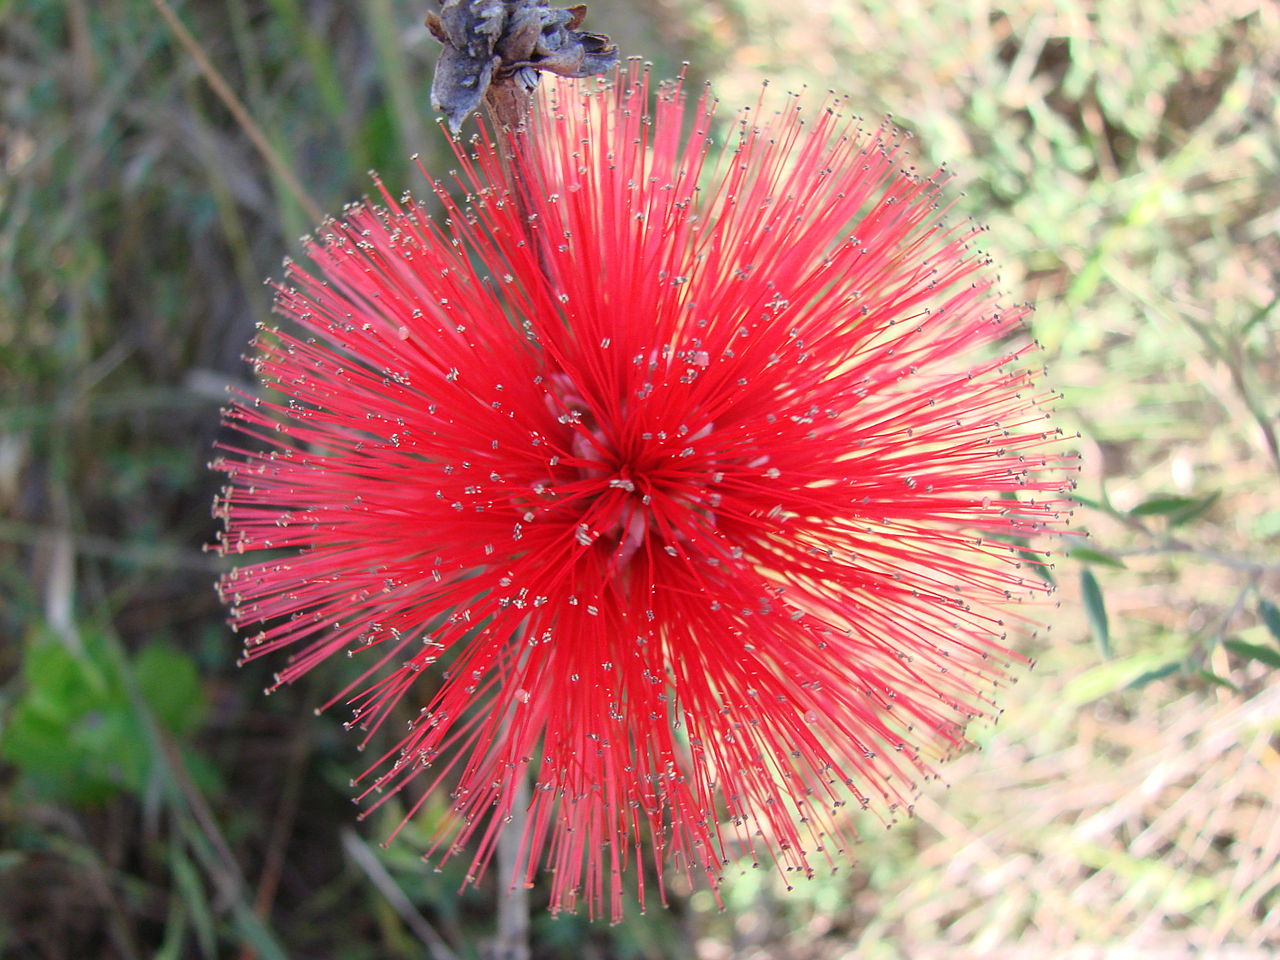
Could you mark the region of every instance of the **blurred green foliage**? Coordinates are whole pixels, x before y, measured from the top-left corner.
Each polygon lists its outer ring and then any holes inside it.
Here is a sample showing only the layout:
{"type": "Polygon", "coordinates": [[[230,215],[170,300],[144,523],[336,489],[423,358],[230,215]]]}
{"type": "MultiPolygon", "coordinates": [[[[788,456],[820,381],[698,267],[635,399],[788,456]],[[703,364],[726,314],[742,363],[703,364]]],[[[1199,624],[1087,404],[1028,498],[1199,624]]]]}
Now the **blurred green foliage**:
{"type": "Polygon", "coordinates": [[[22,694],[12,707],[0,736],[0,756],[15,767],[19,791],[29,790],[35,800],[95,805],[115,798],[122,790],[141,796],[152,773],[150,767],[156,748],[149,742],[162,731],[180,741],[197,731],[208,705],[192,658],[165,645],[147,645],[129,663],[113,655],[112,644],[99,634],[82,634],[83,647],[73,650],[53,637],[36,635],[22,657],[22,694]]]}
{"type": "MultiPolygon", "coordinates": [[[[726,129],[767,78],[784,89],[836,90],[873,125],[886,113],[914,135],[919,166],[946,164],[957,185],[955,214],[979,217],[1012,297],[1032,300],[1062,420],[1081,432],[1080,519],[1094,537],[1067,545],[1053,572],[1062,601],[1051,640],[1030,641],[1041,668],[1010,692],[1001,726],[973,731],[984,752],[956,760],[947,797],[926,790],[917,822],[865,824],[859,866],[784,891],[785,879],[735,860],[722,914],[711,895],[672,884],[671,905],[613,928],[535,914],[534,955],[612,958],[1051,956],[1081,945],[1172,951],[1280,951],[1275,729],[1280,575],[1277,305],[1280,287],[1280,14],[1274,4],[1225,0],[1016,0],[972,3],[799,0],[596,0],[590,23],[671,76],[687,58],[691,82],[713,79],[726,129]]],[[[410,154],[435,171],[451,163],[427,105],[434,46],[422,24],[427,4],[397,0],[0,0],[0,637],[0,756],[5,762],[0,819],[0,954],[25,957],[430,957],[393,890],[458,953],[475,958],[492,932],[493,890],[456,895],[462,867],[422,868],[439,811],[430,805],[386,851],[369,848],[399,822],[396,802],[356,833],[349,797],[354,745],[331,718],[314,718],[307,683],[264,700],[262,668],[232,669],[236,649],[212,591],[209,453],[225,383],[250,384],[239,354],[270,307],[262,282],[324,213],[369,193],[371,167],[395,190],[421,184],[410,154]]]]}

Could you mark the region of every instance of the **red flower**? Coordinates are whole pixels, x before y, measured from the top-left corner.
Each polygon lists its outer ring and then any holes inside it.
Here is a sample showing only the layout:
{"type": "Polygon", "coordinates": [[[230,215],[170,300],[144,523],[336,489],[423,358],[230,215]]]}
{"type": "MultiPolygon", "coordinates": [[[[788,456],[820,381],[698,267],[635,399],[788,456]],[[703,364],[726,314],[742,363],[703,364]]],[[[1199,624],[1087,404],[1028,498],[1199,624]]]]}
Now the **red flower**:
{"type": "Polygon", "coordinates": [[[904,171],[895,133],[863,130],[830,108],[806,119],[791,100],[779,114],[745,114],[725,147],[712,146],[710,102],[688,113],[678,87],[663,88],[650,114],[648,84],[637,74],[615,87],[562,83],[542,102],[515,163],[528,198],[513,203],[496,148],[479,141],[457,153],[465,202],[432,183],[445,215],[435,219],[410,198],[352,207],[307,247],[313,271],[289,263],[277,310],[304,332],[263,335],[255,365],[278,400],[243,398],[227,418],[250,442],[218,459],[231,481],[216,505],[227,553],[272,552],[223,578],[234,626],[254,630],[246,656],[293,652],[277,681],[286,684],[333,655],[355,652],[369,667],[348,692],[360,728],[376,728],[407,694],[418,712],[401,744],[365,777],[384,796],[409,783],[450,791],[453,822],[440,839],[444,858],[472,842],[473,877],[482,873],[523,780],[534,785],[523,831],[523,882],[552,870],[552,907],[622,911],[623,873],[634,873],[643,900],[642,852],[716,883],[727,856],[771,851],[784,869],[806,872],[839,856],[850,828],[836,810],[850,798],[890,819],[941,755],[962,744],[964,723],[985,711],[1007,661],[1002,610],[1044,585],[1024,572],[1014,540],[1062,524],[1067,464],[1022,360],[1024,308],[1000,303],[987,259],[970,246],[979,229],[940,223],[937,181],[904,171]]]}

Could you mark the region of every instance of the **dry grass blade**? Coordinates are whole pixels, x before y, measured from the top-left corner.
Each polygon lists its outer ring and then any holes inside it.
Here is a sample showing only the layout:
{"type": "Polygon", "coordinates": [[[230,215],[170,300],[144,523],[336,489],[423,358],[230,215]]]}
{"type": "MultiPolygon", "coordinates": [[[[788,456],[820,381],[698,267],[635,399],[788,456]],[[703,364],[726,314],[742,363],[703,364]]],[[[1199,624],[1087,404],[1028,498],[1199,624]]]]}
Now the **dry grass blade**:
{"type": "Polygon", "coordinates": [[[417,910],[373,852],[349,826],[342,831],[343,848],[351,859],[365,874],[414,934],[428,949],[434,960],[459,960],[458,955],[454,953],[444,940],[417,910]]]}
{"type": "Polygon", "coordinates": [[[324,218],[323,210],[303,186],[292,169],[282,160],[248,110],[204,52],[199,43],[178,17],[166,0],[151,0],[175,37],[197,65],[211,88],[234,117],[278,179],[288,190],[314,224],[319,224],[324,218]]]}

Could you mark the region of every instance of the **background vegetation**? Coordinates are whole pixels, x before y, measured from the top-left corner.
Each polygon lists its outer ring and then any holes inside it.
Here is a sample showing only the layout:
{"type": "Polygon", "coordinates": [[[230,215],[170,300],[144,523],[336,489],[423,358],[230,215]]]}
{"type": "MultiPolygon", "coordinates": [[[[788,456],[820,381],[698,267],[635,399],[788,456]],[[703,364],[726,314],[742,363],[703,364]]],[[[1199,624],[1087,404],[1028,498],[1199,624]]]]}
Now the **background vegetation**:
{"type": "MultiPolygon", "coordinates": [[[[714,79],[728,120],[768,76],[780,87],[837,88],[870,118],[889,112],[915,135],[922,163],[948,162],[1013,291],[1032,299],[1065,426],[1082,432],[1081,524],[1093,533],[1052,571],[1061,588],[1051,634],[1027,641],[1040,663],[1007,698],[1005,714],[917,805],[917,818],[889,832],[868,824],[859,865],[786,892],[768,870],[736,869],[721,913],[708,893],[676,893],[671,907],[609,927],[534,911],[534,955],[611,958],[1266,957],[1280,952],[1280,752],[1280,450],[1277,439],[1280,242],[1280,9],[1272,2],[1180,0],[595,0],[590,23],[671,75],[686,58],[696,79],[714,79]]],[[[225,384],[249,382],[239,356],[270,300],[260,284],[317,218],[368,191],[367,168],[410,187],[409,154],[445,164],[427,93],[436,49],[422,25],[426,0],[0,0],[0,831],[0,953],[17,958],[477,958],[492,932],[492,890],[454,894],[460,878],[417,862],[425,826],[382,851],[387,822],[355,823],[347,781],[360,762],[335,719],[310,712],[332,675],[263,699],[266,665],[234,669],[237,650],[212,591],[209,451],[225,384]]]]}

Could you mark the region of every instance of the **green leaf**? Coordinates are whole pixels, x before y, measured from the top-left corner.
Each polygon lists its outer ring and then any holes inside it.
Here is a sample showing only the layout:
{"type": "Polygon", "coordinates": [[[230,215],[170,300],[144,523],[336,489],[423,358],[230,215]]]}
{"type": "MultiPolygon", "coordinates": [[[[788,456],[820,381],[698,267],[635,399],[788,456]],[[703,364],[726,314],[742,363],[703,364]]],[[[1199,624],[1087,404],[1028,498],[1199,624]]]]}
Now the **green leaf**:
{"type": "Polygon", "coordinates": [[[1280,651],[1269,647],[1236,640],[1224,641],[1223,646],[1231,652],[1242,658],[1256,660],[1273,668],[1280,668],[1280,651]]]}
{"type": "Polygon", "coordinates": [[[1069,556],[1073,559],[1086,563],[1092,563],[1120,569],[1126,568],[1125,563],[1119,558],[1104,552],[1082,547],[1076,547],[1071,550],[1069,556]]]}
{"type": "Polygon", "coordinates": [[[1264,599],[1260,599],[1258,605],[1258,612],[1259,616],[1270,632],[1273,638],[1280,642],[1280,610],[1275,605],[1264,599]]]}
{"type": "Polygon", "coordinates": [[[1157,496],[1146,501],[1130,510],[1129,514],[1133,517],[1175,514],[1199,503],[1199,499],[1181,496],[1157,496]]]}
{"type": "MultiPolygon", "coordinates": [[[[127,692],[122,671],[128,664],[114,658],[102,634],[83,631],[84,647],[73,652],[53,636],[37,635],[23,652],[22,689],[0,733],[0,755],[17,769],[19,785],[41,799],[87,805],[108,800],[121,791],[143,793],[154,761],[139,706],[127,692]]],[[[160,646],[145,649],[132,664],[140,694],[159,724],[176,735],[188,735],[199,725],[206,703],[195,666],[188,656],[160,646]]]]}
{"type": "Polygon", "coordinates": [[[178,737],[189,734],[197,728],[203,716],[206,703],[196,667],[189,656],[167,647],[152,645],[142,651],[135,660],[134,671],[139,690],[160,725],[178,737]]]}
{"type": "Polygon", "coordinates": [[[22,690],[0,734],[0,756],[17,767],[19,785],[41,799],[87,805],[112,798],[137,769],[138,738],[128,730],[128,706],[120,680],[106,659],[99,639],[86,631],[83,649],[73,652],[51,634],[36,634],[23,652],[22,690]]]}
{"type": "Polygon", "coordinates": [[[1235,684],[1211,671],[1202,668],[1198,671],[1198,675],[1203,679],[1238,693],[1239,689],[1235,684]]]}
{"type": "Polygon", "coordinates": [[[1139,677],[1146,673],[1159,669],[1167,663],[1168,654],[1147,653],[1101,661],[1073,678],[1063,689],[1062,696],[1065,703],[1076,706],[1091,702],[1125,689],[1139,677]]]}
{"type": "Polygon", "coordinates": [[[171,873],[181,894],[181,902],[193,926],[196,939],[200,945],[202,956],[212,957],[216,955],[216,934],[212,911],[204,890],[204,886],[196,869],[179,845],[175,843],[171,847],[169,861],[171,873]]]}
{"type": "Polygon", "coordinates": [[[1181,525],[1197,518],[1209,510],[1220,498],[1220,491],[1216,491],[1211,494],[1198,499],[1190,506],[1169,516],[1168,520],[1170,527],[1181,525]]]}
{"type": "Polygon", "coordinates": [[[1068,498],[1088,508],[1101,511],[1106,509],[1100,502],[1076,493],[1072,493],[1068,498]]]}
{"type": "Polygon", "coordinates": [[[1159,667],[1145,672],[1128,683],[1127,688],[1132,689],[1140,689],[1153,682],[1180,671],[1182,667],[1182,660],[1171,662],[1159,667]]]}
{"type": "Polygon", "coordinates": [[[86,804],[108,799],[118,791],[114,785],[90,773],[84,766],[89,759],[68,744],[68,722],[42,715],[38,707],[28,700],[19,703],[9,716],[0,745],[0,757],[15,767],[19,775],[19,783],[41,799],[86,804]]]}
{"type": "Polygon", "coordinates": [[[1152,498],[1132,509],[1128,514],[1133,517],[1154,516],[1164,516],[1171,527],[1181,525],[1197,518],[1209,510],[1220,499],[1220,490],[1202,497],[1191,497],[1166,495],[1152,498]]]}
{"type": "Polygon", "coordinates": [[[1110,658],[1112,654],[1108,619],[1102,594],[1098,583],[1092,572],[1086,569],[1081,574],[1081,588],[1091,631],[1103,657],[1110,658]]]}
{"type": "MultiPolygon", "coordinates": [[[[1269,303],[1257,309],[1249,319],[1242,327],[1238,336],[1242,338],[1256,325],[1262,322],[1276,307],[1280,300],[1280,293],[1277,293],[1269,303]]],[[[0,5],[0,10],[2,10],[2,5],[0,5]]]]}
{"type": "Polygon", "coordinates": [[[25,649],[22,669],[25,691],[23,699],[42,715],[52,720],[67,722],[85,712],[99,708],[120,698],[119,687],[97,661],[102,656],[98,645],[87,639],[83,654],[73,655],[61,642],[50,636],[39,638],[25,649]]]}

